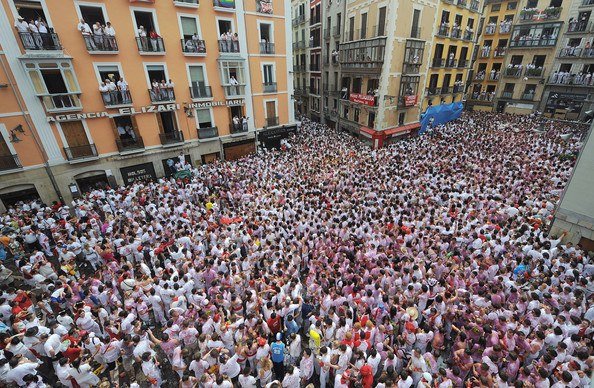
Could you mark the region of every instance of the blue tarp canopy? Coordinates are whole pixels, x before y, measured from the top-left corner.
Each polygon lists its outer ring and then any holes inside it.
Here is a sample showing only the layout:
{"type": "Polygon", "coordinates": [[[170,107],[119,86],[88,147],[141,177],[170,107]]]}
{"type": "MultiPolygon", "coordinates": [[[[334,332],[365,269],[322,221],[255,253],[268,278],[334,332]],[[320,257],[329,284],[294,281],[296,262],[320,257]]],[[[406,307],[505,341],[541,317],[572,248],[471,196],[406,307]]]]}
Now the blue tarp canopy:
{"type": "Polygon", "coordinates": [[[422,115],[421,121],[421,128],[418,135],[425,133],[426,129],[430,122],[431,118],[433,118],[433,126],[440,125],[456,119],[460,116],[463,110],[464,106],[462,102],[456,102],[452,103],[434,106],[429,107],[424,115],[422,115]]]}

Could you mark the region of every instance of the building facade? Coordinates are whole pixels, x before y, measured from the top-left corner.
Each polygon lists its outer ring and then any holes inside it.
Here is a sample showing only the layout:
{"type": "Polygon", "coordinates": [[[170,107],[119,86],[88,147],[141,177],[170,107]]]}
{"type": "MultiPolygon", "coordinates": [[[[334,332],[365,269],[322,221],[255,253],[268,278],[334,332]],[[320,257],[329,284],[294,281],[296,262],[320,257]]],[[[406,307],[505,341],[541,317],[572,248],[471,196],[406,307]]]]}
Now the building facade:
{"type": "Polygon", "coordinates": [[[462,101],[464,97],[477,32],[480,28],[481,14],[480,1],[476,0],[439,0],[436,22],[432,23],[432,44],[428,75],[422,105],[424,111],[430,106],[462,101]]]}
{"type": "Polygon", "coordinates": [[[561,35],[571,7],[571,0],[562,4],[562,0],[545,1],[541,0],[523,0],[519,2],[512,28],[511,36],[503,65],[494,103],[495,111],[522,114],[527,114],[539,109],[547,79],[553,66],[553,62],[556,56],[561,35]]]}
{"type": "Polygon", "coordinates": [[[541,100],[539,109],[545,116],[569,120],[584,119],[587,112],[594,109],[594,101],[592,95],[594,84],[594,35],[592,20],[592,11],[594,11],[594,1],[588,0],[575,0],[571,4],[567,18],[562,28],[562,34],[551,69],[546,78],[544,94],[541,100]]]}
{"type": "Polygon", "coordinates": [[[292,41],[291,25],[285,22],[285,15],[290,15],[290,2],[277,0],[240,1],[228,0],[201,1],[193,0],[147,2],[143,1],[124,1],[2,0],[0,11],[0,35],[5,88],[0,88],[1,98],[12,103],[3,105],[1,130],[4,142],[1,157],[10,164],[2,166],[2,184],[0,196],[4,205],[20,195],[38,195],[45,201],[61,198],[67,201],[74,195],[97,185],[120,184],[168,175],[167,160],[181,155],[194,165],[222,158],[237,158],[254,151],[260,134],[262,143],[275,147],[280,133],[294,125],[292,96],[293,90],[291,45],[292,41]],[[267,136],[267,131],[274,131],[275,136],[267,136]]]}
{"type": "Polygon", "coordinates": [[[293,43],[293,64],[294,86],[294,98],[295,112],[304,115],[309,115],[309,85],[308,87],[309,75],[308,59],[309,57],[309,24],[310,6],[308,1],[302,0],[292,0],[292,9],[293,15],[292,19],[293,43]]]}
{"type": "Polygon", "coordinates": [[[482,10],[485,17],[480,42],[476,45],[478,47],[472,80],[472,86],[468,94],[467,103],[470,109],[492,111],[495,98],[501,76],[501,71],[505,72],[504,63],[518,6],[517,0],[513,1],[489,1],[482,10]]]}

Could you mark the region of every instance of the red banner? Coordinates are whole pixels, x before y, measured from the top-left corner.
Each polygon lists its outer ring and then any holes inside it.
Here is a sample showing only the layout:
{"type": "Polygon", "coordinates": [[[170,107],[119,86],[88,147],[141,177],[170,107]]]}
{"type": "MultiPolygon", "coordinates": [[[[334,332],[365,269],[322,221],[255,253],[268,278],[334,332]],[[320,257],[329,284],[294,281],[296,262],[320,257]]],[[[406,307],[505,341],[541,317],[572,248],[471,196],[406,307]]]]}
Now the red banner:
{"type": "Polygon", "coordinates": [[[418,95],[408,95],[410,96],[405,96],[405,106],[412,106],[416,105],[417,101],[418,95]]]}
{"type": "Polygon", "coordinates": [[[372,95],[361,94],[355,93],[350,93],[350,101],[354,103],[366,105],[371,106],[375,105],[374,104],[375,97],[372,95]]]}

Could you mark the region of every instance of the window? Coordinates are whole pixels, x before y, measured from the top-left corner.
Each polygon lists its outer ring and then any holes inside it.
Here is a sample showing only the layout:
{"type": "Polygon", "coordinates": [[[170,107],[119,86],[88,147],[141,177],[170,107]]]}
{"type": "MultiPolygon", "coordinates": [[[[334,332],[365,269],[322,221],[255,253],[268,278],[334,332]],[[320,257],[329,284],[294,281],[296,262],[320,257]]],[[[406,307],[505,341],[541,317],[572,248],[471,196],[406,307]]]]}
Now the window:
{"type": "Polygon", "coordinates": [[[355,20],[355,17],[350,17],[349,20],[349,40],[352,41],[354,40],[355,20]]]}
{"type": "Polygon", "coordinates": [[[174,112],[168,111],[156,113],[157,122],[161,134],[172,134],[177,132],[178,130],[176,119],[174,116],[174,112]]]}
{"type": "Polygon", "coordinates": [[[403,72],[408,73],[418,73],[423,60],[424,50],[424,42],[418,41],[407,40],[405,50],[404,59],[403,72]]]}
{"type": "Polygon", "coordinates": [[[81,106],[78,94],[80,94],[80,89],[73,70],[69,61],[49,62],[39,61],[33,62],[25,62],[24,65],[34,87],[36,95],[41,97],[47,110],[53,111],[79,109],[81,106]]]}
{"type": "Polygon", "coordinates": [[[378,13],[379,13],[378,18],[377,32],[377,36],[384,36],[385,34],[386,14],[386,7],[380,7],[378,13]]]}
{"type": "Polygon", "coordinates": [[[219,61],[219,74],[221,83],[224,87],[225,91],[227,97],[243,96],[245,92],[244,61],[219,61]]]}
{"type": "Polygon", "coordinates": [[[128,104],[132,103],[129,86],[120,70],[119,66],[116,64],[113,65],[104,64],[100,65],[96,65],[97,74],[100,91],[103,101],[106,107],[117,105],[128,104]],[[113,83],[117,88],[119,90],[113,90],[108,83],[113,83]]]}
{"type": "Polygon", "coordinates": [[[192,98],[211,98],[212,94],[211,87],[207,85],[205,74],[205,68],[201,65],[190,65],[188,68],[190,80],[190,89],[192,98]]]}
{"type": "Polygon", "coordinates": [[[421,13],[421,11],[417,9],[414,9],[413,12],[412,24],[411,31],[411,38],[419,38],[420,36],[420,31],[419,24],[421,13]]]}
{"type": "Polygon", "coordinates": [[[196,119],[198,128],[210,128],[214,127],[212,118],[211,111],[210,109],[196,109],[195,112],[196,119]]]}
{"type": "Polygon", "coordinates": [[[517,2],[508,2],[507,5],[507,10],[515,10],[517,6],[517,2]]]}
{"type": "Polygon", "coordinates": [[[164,65],[146,65],[146,71],[150,86],[154,86],[155,82],[159,83],[168,81],[166,70],[164,65]]]}
{"type": "Polygon", "coordinates": [[[133,10],[133,19],[136,31],[136,39],[139,52],[165,52],[163,40],[159,35],[159,33],[156,16],[152,11],[133,10]],[[153,32],[157,36],[150,37],[153,32]]]}
{"type": "Polygon", "coordinates": [[[142,138],[139,134],[139,132],[135,117],[131,115],[123,115],[110,118],[116,140],[116,144],[120,152],[132,149],[144,147],[142,138]]]}
{"type": "Polygon", "coordinates": [[[420,77],[416,76],[401,76],[400,92],[400,96],[407,96],[414,95],[418,94],[418,89],[420,81],[420,77]]]}
{"type": "Polygon", "coordinates": [[[263,80],[264,92],[267,93],[272,92],[276,92],[276,84],[274,78],[274,66],[271,64],[266,64],[262,66],[263,72],[263,80]]]}
{"type": "Polygon", "coordinates": [[[278,119],[276,105],[276,101],[266,101],[265,103],[266,117],[266,125],[267,127],[271,126],[275,126],[278,125],[278,119]]]}
{"type": "Polygon", "coordinates": [[[361,14],[360,29],[360,39],[365,39],[367,36],[367,13],[363,13],[361,14]]]}
{"type": "Polygon", "coordinates": [[[105,10],[102,5],[77,4],[79,19],[81,18],[92,27],[92,25],[98,22],[102,25],[105,25],[107,21],[109,21],[105,13],[105,10]]]}
{"type": "Polygon", "coordinates": [[[201,34],[200,33],[199,25],[199,21],[197,17],[184,16],[180,16],[181,34],[184,40],[200,39],[201,34]]]}
{"type": "Polygon", "coordinates": [[[528,0],[526,6],[526,8],[530,9],[534,8],[538,8],[538,0],[528,0]]]}
{"type": "Polygon", "coordinates": [[[444,11],[446,10],[442,11],[441,22],[441,24],[445,24],[449,23],[449,15],[450,15],[449,11],[444,11]]]}
{"type": "Polygon", "coordinates": [[[532,47],[555,46],[557,41],[562,23],[541,23],[543,24],[521,25],[514,27],[512,34],[512,38],[510,43],[510,47],[532,47]]]}
{"type": "Polygon", "coordinates": [[[92,156],[96,156],[96,152],[90,144],[84,127],[82,121],[76,121],[62,122],[59,124],[66,141],[66,146],[64,150],[68,160],[92,156]]]}
{"type": "Polygon", "coordinates": [[[273,25],[269,23],[259,23],[260,50],[260,54],[275,54],[274,47],[274,42],[273,25]]]}
{"type": "Polygon", "coordinates": [[[401,112],[403,113],[399,113],[399,117],[398,120],[399,126],[400,126],[404,125],[405,121],[406,112],[401,112]]]}
{"type": "Polygon", "coordinates": [[[499,12],[501,8],[501,4],[493,4],[491,8],[491,12],[499,12]]]}

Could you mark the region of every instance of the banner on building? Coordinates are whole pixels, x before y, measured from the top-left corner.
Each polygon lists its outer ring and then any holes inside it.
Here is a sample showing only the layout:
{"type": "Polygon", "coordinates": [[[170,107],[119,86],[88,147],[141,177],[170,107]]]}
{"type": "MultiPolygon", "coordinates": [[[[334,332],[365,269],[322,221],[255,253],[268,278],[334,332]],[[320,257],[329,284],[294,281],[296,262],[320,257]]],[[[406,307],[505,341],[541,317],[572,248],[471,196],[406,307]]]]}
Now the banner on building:
{"type": "Polygon", "coordinates": [[[417,104],[418,95],[408,95],[404,97],[405,106],[413,106],[417,104]]]}
{"type": "Polygon", "coordinates": [[[350,93],[350,101],[354,103],[365,105],[372,106],[374,105],[375,97],[376,96],[363,94],[355,93],[350,93]]]}

